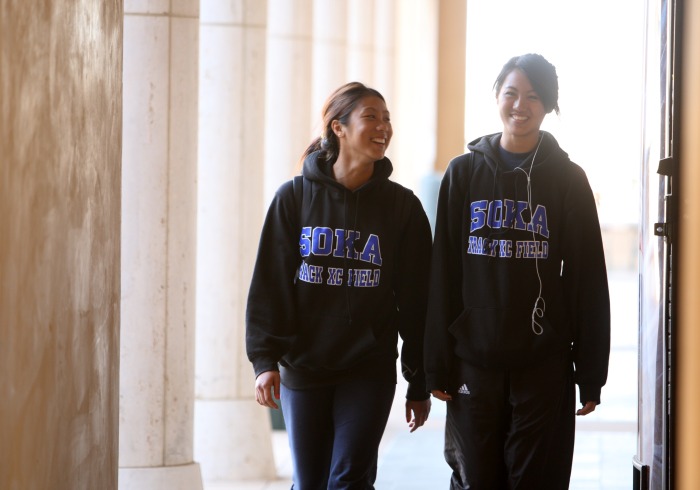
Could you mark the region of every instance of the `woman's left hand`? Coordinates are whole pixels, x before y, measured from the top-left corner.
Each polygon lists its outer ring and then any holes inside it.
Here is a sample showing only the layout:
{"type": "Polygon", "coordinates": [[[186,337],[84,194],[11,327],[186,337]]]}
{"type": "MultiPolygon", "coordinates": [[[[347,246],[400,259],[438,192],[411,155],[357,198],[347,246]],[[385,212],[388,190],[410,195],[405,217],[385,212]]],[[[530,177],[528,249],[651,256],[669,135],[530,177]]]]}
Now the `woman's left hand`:
{"type": "Polygon", "coordinates": [[[584,406],[576,412],[576,415],[580,416],[584,416],[589,414],[595,410],[596,406],[596,402],[589,401],[587,402],[586,402],[584,406]]]}
{"type": "Polygon", "coordinates": [[[429,399],[422,401],[417,401],[407,400],[405,405],[406,409],[406,420],[409,426],[411,432],[413,432],[420,427],[424,425],[428,418],[431,407],[431,400],[429,399]]]}

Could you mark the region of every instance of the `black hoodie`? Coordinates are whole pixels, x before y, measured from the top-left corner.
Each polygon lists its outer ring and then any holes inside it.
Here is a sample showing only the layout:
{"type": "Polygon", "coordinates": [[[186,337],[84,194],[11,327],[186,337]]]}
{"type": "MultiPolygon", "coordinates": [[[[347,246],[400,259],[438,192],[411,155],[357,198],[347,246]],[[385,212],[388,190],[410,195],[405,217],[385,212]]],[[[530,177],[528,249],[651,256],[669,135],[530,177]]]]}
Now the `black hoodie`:
{"type": "Polygon", "coordinates": [[[264,224],[248,298],[246,318],[246,349],[256,375],[279,368],[284,385],[296,389],[327,385],[351,377],[396,376],[398,333],[403,339],[401,361],[403,374],[409,384],[407,397],[412,400],[428,399],[421,361],[431,246],[430,225],[419,200],[411,191],[388,179],[393,169],[388,158],[376,162],[372,179],[353,192],[334,180],[331,165],[313,153],[304,160],[303,182],[283,184],[274,196],[264,224]],[[304,188],[296,196],[294,187],[299,184],[304,188]]]}
{"type": "Polygon", "coordinates": [[[428,390],[450,391],[452,367],[459,361],[486,368],[515,369],[535,365],[555,355],[572,356],[582,402],[599,401],[601,387],[606,383],[610,344],[610,315],[608,285],[600,228],[594,198],[584,171],[570,160],[551,134],[541,131],[541,142],[533,158],[532,154],[517,168],[507,171],[499,162],[500,133],[483,137],[468,144],[469,153],[455,158],[449,165],[440,188],[434,245],[425,347],[425,365],[428,390]]]}

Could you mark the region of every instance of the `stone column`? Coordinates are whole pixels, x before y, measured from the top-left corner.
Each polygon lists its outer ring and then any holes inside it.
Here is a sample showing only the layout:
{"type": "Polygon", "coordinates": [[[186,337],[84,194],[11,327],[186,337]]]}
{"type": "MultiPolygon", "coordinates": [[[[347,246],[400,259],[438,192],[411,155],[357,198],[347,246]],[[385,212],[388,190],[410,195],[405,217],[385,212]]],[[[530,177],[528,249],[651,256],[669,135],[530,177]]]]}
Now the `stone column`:
{"type": "Polygon", "coordinates": [[[312,139],[309,129],[319,116],[311,117],[311,44],[312,0],[268,0],[268,24],[265,97],[265,163],[264,196],[265,208],[281,183],[287,180],[300,171],[299,160],[301,155],[312,139]]]}
{"type": "Polygon", "coordinates": [[[120,258],[122,119],[122,3],[78,0],[69,2],[1,2],[0,8],[0,371],[0,490],[50,489],[57,490],[93,489],[117,490],[118,452],[120,258]]]}
{"type": "Polygon", "coordinates": [[[349,0],[348,7],[348,25],[347,29],[348,41],[347,69],[348,81],[360,81],[370,86],[374,86],[374,41],[375,27],[374,23],[375,17],[374,0],[349,0]]]}
{"type": "Polygon", "coordinates": [[[396,79],[394,99],[391,107],[394,130],[392,160],[395,164],[394,179],[417,191],[421,177],[432,173],[436,152],[436,137],[437,117],[436,113],[437,89],[437,36],[439,0],[414,0],[410,2],[396,1],[396,79]]]}
{"type": "Polygon", "coordinates": [[[467,0],[440,0],[438,4],[437,27],[437,41],[438,51],[436,72],[437,86],[436,128],[435,138],[436,146],[432,169],[426,169],[422,176],[419,188],[419,195],[433,227],[437,210],[437,198],[440,182],[450,160],[465,151],[465,101],[467,0]]]}
{"type": "Polygon", "coordinates": [[[394,92],[396,61],[395,51],[396,19],[396,0],[375,0],[374,42],[375,50],[373,59],[374,63],[373,74],[374,72],[374,87],[380,91],[386,99],[391,112],[394,96],[394,92]]]}
{"type": "MultiPolygon", "coordinates": [[[[372,84],[373,88],[379,90],[385,98],[393,120],[397,112],[395,90],[396,53],[395,48],[396,22],[396,0],[374,0],[374,41],[373,70],[374,78],[372,84]]],[[[386,156],[394,162],[397,147],[395,141],[389,146],[386,156]]]]}
{"type": "Polygon", "coordinates": [[[124,24],[124,87],[122,237],[122,271],[119,472],[119,488],[123,490],[194,490],[202,488],[199,464],[193,463],[196,198],[198,20],[198,1],[183,0],[178,2],[126,1],[124,24]]]}
{"type": "Polygon", "coordinates": [[[437,98],[437,147],[435,168],[441,175],[452,158],[464,152],[465,148],[465,96],[467,0],[440,0],[439,4],[438,53],[437,79],[438,83],[437,98]]]}
{"type": "Polygon", "coordinates": [[[312,135],[320,131],[320,122],[322,105],[333,90],[350,80],[346,79],[347,41],[347,24],[346,20],[348,13],[347,0],[314,0],[313,9],[312,82],[312,96],[311,119],[312,135]]]}
{"type": "Polygon", "coordinates": [[[263,216],[263,149],[266,12],[266,1],[230,0],[226,2],[207,0],[201,3],[200,41],[198,219],[196,375],[195,454],[201,465],[205,484],[243,480],[269,480],[275,477],[269,412],[254,401],[254,375],[245,353],[245,307],[263,216]]]}

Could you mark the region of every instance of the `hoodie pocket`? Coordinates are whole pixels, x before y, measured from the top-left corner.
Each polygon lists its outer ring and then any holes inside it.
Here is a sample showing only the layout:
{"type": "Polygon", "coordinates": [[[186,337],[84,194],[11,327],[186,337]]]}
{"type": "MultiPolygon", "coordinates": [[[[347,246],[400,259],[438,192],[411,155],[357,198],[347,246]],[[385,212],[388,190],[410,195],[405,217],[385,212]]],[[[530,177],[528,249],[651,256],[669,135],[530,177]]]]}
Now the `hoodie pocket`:
{"type": "Polygon", "coordinates": [[[291,366],[300,369],[311,369],[338,370],[350,367],[358,361],[375,347],[377,343],[371,326],[363,322],[350,322],[347,318],[331,317],[307,317],[301,317],[302,327],[298,336],[285,358],[291,366]]]}
{"type": "Polygon", "coordinates": [[[540,335],[534,334],[532,322],[532,310],[528,308],[467,308],[447,329],[456,340],[455,351],[458,357],[470,363],[485,367],[514,367],[533,362],[539,357],[553,353],[562,347],[546,318],[537,319],[543,330],[540,335]]]}

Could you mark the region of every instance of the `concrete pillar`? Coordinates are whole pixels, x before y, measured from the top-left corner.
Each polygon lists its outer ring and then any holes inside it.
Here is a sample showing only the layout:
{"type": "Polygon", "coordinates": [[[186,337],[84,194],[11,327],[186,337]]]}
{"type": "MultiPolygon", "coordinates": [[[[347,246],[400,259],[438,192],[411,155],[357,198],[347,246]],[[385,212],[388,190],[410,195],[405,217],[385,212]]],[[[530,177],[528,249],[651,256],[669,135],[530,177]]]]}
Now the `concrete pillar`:
{"type": "Polygon", "coordinates": [[[322,106],[329,95],[337,88],[350,80],[346,78],[347,51],[347,21],[348,9],[347,0],[313,0],[313,19],[312,68],[312,92],[311,125],[313,136],[321,131],[320,123],[322,106]]]}
{"type": "Polygon", "coordinates": [[[193,460],[196,209],[198,31],[198,4],[197,0],[165,1],[134,0],[125,4],[124,35],[124,94],[122,236],[122,328],[121,332],[119,488],[123,490],[194,490],[202,488],[199,466],[193,460]]]}
{"type": "Polygon", "coordinates": [[[374,86],[374,51],[375,17],[374,0],[349,0],[347,17],[348,21],[347,28],[348,42],[347,67],[348,81],[360,81],[370,86],[374,86]]]}
{"type": "Polygon", "coordinates": [[[395,89],[395,79],[396,59],[395,46],[396,24],[396,0],[375,0],[374,43],[374,51],[373,86],[381,92],[387,100],[388,108],[392,111],[395,89]]]}
{"type": "Polygon", "coordinates": [[[466,42],[467,0],[441,0],[439,4],[438,55],[437,78],[438,82],[437,99],[437,147],[435,165],[435,169],[441,176],[452,158],[464,152],[465,148],[465,110],[466,42]]]}
{"type": "Polygon", "coordinates": [[[266,9],[266,1],[230,0],[226,2],[207,0],[201,3],[199,97],[199,138],[197,284],[195,455],[201,466],[205,484],[254,479],[267,481],[275,477],[269,412],[254,401],[254,375],[245,353],[245,307],[263,214],[263,154],[266,9]]]}
{"type": "Polygon", "coordinates": [[[120,271],[122,76],[122,3],[77,0],[69,2],[1,2],[0,7],[0,395],[0,488],[6,490],[34,490],[117,489],[120,271]]]}
{"type": "MultiPolygon", "coordinates": [[[[396,24],[397,9],[395,0],[374,0],[374,34],[373,77],[372,87],[380,91],[384,97],[393,120],[397,113],[395,88],[397,61],[395,48],[396,24]]],[[[389,146],[386,156],[395,163],[396,141],[393,141],[389,146]]]]}
{"type": "Polygon", "coordinates": [[[439,186],[445,170],[451,159],[465,151],[465,102],[466,54],[467,0],[440,0],[437,5],[437,64],[435,73],[437,85],[436,95],[435,132],[435,151],[432,166],[421,173],[421,178],[417,191],[431,223],[434,228],[439,186]]]}
{"type": "Polygon", "coordinates": [[[437,117],[436,112],[437,90],[437,38],[439,0],[414,0],[410,2],[397,1],[396,46],[396,74],[395,95],[391,108],[394,130],[392,159],[395,168],[394,175],[396,180],[409,187],[418,190],[421,177],[431,174],[434,166],[436,151],[437,117]]]}
{"type": "Polygon", "coordinates": [[[268,24],[265,96],[265,165],[264,201],[266,208],[279,185],[300,171],[298,164],[301,155],[313,137],[308,130],[312,126],[311,107],[311,44],[312,0],[268,0],[268,24]]]}

